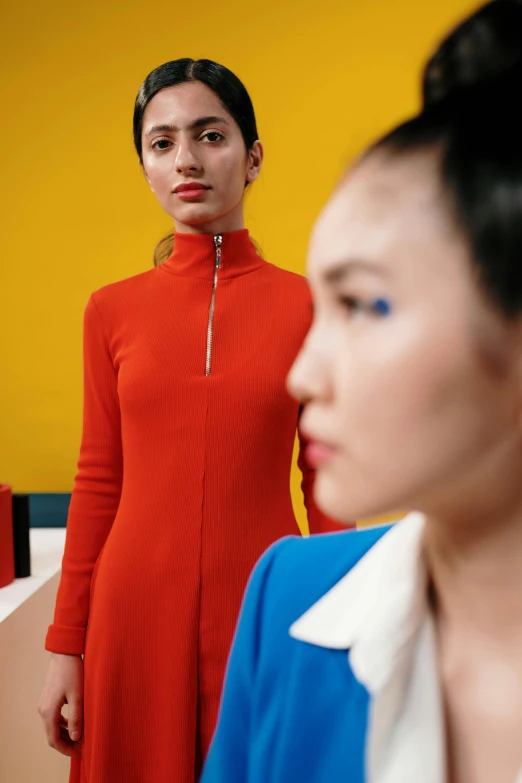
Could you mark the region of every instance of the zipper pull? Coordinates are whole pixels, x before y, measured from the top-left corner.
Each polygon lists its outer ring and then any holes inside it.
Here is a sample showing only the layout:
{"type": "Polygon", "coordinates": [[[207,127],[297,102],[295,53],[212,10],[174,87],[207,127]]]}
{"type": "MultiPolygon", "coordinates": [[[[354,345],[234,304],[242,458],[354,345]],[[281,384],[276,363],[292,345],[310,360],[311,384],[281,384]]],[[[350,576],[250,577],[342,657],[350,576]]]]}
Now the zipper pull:
{"type": "Polygon", "coordinates": [[[216,263],[216,267],[218,270],[221,266],[221,249],[223,238],[221,234],[219,234],[214,236],[215,256],[216,263]]]}

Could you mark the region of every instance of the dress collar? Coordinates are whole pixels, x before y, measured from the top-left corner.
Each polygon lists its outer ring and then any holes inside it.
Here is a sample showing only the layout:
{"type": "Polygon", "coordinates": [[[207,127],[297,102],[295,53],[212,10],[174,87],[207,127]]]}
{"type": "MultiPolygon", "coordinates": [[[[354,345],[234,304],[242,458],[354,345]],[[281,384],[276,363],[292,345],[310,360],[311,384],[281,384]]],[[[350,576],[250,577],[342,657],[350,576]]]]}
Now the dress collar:
{"type": "Polygon", "coordinates": [[[181,277],[189,277],[207,279],[212,279],[215,271],[217,251],[216,246],[216,238],[221,237],[219,277],[224,278],[232,278],[247,274],[267,264],[259,254],[246,229],[224,233],[220,235],[175,233],[173,251],[169,258],[159,268],[181,277]]]}

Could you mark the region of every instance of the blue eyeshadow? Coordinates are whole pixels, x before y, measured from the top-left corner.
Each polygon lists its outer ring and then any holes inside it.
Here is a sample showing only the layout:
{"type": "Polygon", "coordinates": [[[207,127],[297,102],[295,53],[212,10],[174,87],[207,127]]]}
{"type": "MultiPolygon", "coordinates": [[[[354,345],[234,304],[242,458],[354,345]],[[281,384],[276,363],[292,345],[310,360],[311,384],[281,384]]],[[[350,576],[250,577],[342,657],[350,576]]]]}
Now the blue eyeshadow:
{"type": "Polygon", "coordinates": [[[392,308],[389,300],[382,298],[377,298],[371,303],[370,308],[374,313],[383,316],[388,316],[391,312],[392,308]]]}

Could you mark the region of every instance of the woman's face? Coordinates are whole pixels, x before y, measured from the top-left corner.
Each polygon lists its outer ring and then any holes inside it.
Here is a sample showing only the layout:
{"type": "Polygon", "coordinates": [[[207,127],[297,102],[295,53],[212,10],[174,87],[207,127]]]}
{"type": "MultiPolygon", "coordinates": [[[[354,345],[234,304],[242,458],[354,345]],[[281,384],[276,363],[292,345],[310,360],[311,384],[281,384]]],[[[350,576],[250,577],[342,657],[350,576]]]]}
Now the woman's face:
{"type": "Polygon", "coordinates": [[[308,455],[318,469],[316,497],[323,510],[340,520],[359,519],[394,510],[418,509],[432,513],[471,507],[509,464],[521,460],[520,413],[520,324],[506,324],[485,302],[474,279],[466,243],[445,208],[435,152],[396,155],[378,150],[360,163],[332,197],[316,225],[309,250],[309,273],[315,301],[315,322],[289,377],[290,392],[306,405],[302,429],[313,441],[308,455]]]}
{"type": "Polygon", "coordinates": [[[263,152],[260,142],[256,142],[252,150],[247,152],[240,128],[212,90],[200,82],[190,82],[159,91],[152,99],[144,112],[142,132],[142,156],[144,173],[162,208],[174,219],[176,231],[214,233],[243,229],[243,204],[245,183],[256,180],[261,167],[263,152]]]}

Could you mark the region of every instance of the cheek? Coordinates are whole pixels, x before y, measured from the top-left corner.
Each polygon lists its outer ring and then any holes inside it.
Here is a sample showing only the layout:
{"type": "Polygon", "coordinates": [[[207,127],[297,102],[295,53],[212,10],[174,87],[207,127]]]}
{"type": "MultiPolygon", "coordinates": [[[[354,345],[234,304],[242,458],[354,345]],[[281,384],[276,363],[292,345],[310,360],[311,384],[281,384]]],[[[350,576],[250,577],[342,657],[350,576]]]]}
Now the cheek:
{"type": "Polygon", "coordinates": [[[405,321],[393,323],[390,319],[390,323],[375,323],[339,341],[338,355],[335,361],[334,393],[343,435],[347,442],[363,456],[375,457],[403,444],[410,438],[419,443],[422,439],[422,434],[432,427],[435,432],[440,421],[462,403],[469,391],[465,379],[466,354],[463,343],[452,329],[450,339],[441,331],[423,329],[422,324],[405,321]]]}
{"type": "Polygon", "coordinates": [[[459,487],[476,470],[477,462],[511,439],[517,427],[517,386],[510,374],[509,364],[498,350],[477,338],[477,330],[462,316],[445,313],[442,319],[434,313],[392,317],[386,321],[341,324],[332,322],[323,336],[329,351],[321,353],[328,367],[329,393],[322,410],[324,429],[340,447],[339,455],[318,474],[317,498],[323,509],[339,519],[361,518],[398,509],[421,508],[423,500],[435,497],[437,492],[446,487],[459,487]]]}
{"type": "Polygon", "coordinates": [[[171,180],[169,172],[165,163],[165,160],[144,157],[144,171],[147,177],[148,182],[157,195],[159,196],[167,191],[170,193],[171,184],[171,180]]]}
{"type": "Polygon", "coordinates": [[[239,155],[237,151],[228,150],[219,156],[213,156],[206,167],[209,172],[212,168],[212,179],[214,188],[224,200],[236,202],[243,195],[246,178],[246,159],[239,155]]]}

